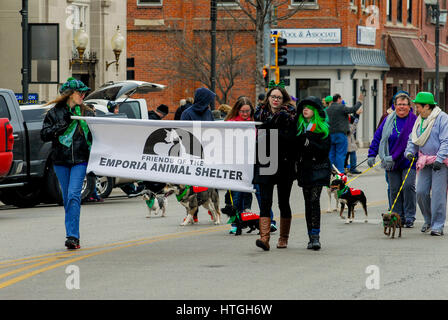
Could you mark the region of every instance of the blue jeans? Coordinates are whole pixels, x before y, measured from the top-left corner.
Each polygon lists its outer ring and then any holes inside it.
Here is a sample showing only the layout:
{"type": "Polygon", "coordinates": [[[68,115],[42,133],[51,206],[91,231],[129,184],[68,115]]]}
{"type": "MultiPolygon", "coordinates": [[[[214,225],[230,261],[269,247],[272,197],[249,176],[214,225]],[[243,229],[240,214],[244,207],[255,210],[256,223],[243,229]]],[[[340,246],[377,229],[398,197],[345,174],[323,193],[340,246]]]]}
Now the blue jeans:
{"type": "Polygon", "coordinates": [[[232,191],[233,199],[233,204],[241,214],[246,209],[250,209],[252,204],[252,193],[244,192],[232,191]]]}
{"type": "Polygon", "coordinates": [[[329,156],[331,163],[335,165],[339,172],[344,173],[344,165],[345,159],[347,152],[348,142],[347,135],[343,133],[334,133],[330,134],[331,142],[331,146],[329,156]]]}
{"type": "Polygon", "coordinates": [[[79,228],[81,201],[81,192],[84,178],[86,175],[87,163],[70,166],[54,165],[54,170],[59,181],[61,187],[65,213],[65,220],[66,236],[80,239],[79,228]]]}

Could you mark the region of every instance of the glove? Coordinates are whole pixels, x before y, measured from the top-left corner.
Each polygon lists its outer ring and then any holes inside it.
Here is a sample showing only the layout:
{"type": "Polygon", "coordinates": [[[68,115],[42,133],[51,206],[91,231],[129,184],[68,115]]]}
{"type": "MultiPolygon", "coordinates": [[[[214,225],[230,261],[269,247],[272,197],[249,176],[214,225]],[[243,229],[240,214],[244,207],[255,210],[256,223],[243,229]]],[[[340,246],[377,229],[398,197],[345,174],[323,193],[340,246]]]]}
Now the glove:
{"type": "Polygon", "coordinates": [[[369,167],[373,167],[373,166],[375,163],[375,157],[369,157],[367,162],[369,166],[369,167]]]}
{"type": "Polygon", "coordinates": [[[384,165],[384,168],[388,171],[392,170],[392,169],[394,166],[394,161],[392,160],[392,156],[386,156],[383,161],[384,165]]]}
{"type": "Polygon", "coordinates": [[[408,160],[412,162],[413,158],[414,160],[414,155],[412,153],[408,152],[406,155],[406,157],[408,160]]]}
{"type": "Polygon", "coordinates": [[[442,167],[443,163],[439,162],[440,161],[435,161],[433,164],[433,170],[436,171],[440,170],[442,167]]]}

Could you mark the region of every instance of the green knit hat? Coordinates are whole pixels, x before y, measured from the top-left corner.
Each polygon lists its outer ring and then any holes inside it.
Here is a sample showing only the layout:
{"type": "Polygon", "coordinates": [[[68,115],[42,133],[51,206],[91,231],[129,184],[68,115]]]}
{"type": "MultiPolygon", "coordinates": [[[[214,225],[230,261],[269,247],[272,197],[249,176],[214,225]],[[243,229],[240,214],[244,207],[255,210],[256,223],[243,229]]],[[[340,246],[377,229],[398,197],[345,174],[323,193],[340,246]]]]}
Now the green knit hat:
{"type": "Polygon", "coordinates": [[[60,94],[63,94],[65,91],[70,90],[82,92],[85,92],[90,90],[83,82],[72,77],[71,77],[67,79],[67,80],[61,87],[59,90],[60,94]]]}
{"type": "Polygon", "coordinates": [[[432,93],[428,92],[419,92],[416,97],[415,100],[413,100],[414,103],[424,105],[428,104],[429,105],[435,105],[438,103],[434,101],[434,97],[432,93]]]}
{"type": "Polygon", "coordinates": [[[326,103],[331,102],[333,101],[333,97],[329,95],[330,96],[325,97],[325,101],[326,103]]]}

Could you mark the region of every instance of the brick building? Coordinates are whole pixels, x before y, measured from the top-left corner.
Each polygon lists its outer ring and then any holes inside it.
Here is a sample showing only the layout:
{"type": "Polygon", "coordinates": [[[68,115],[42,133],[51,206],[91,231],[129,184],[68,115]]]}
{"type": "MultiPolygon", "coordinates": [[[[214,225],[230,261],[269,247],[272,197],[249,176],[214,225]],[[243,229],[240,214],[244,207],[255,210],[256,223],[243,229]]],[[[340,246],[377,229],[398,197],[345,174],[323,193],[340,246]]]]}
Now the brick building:
{"type": "MultiPolygon", "coordinates": [[[[280,68],[289,70],[287,91],[300,99],[308,95],[324,96],[340,92],[347,104],[352,105],[361,92],[365,94],[364,109],[358,129],[358,139],[361,145],[369,145],[378,122],[394,93],[401,89],[409,91],[412,96],[423,89],[433,91],[435,78],[434,47],[434,25],[428,15],[427,0],[307,0],[296,14],[286,20],[280,20],[270,28],[288,40],[288,64],[280,68]]],[[[153,0],[128,1],[128,60],[133,67],[128,67],[129,75],[135,79],[163,83],[169,87],[165,92],[147,97],[150,107],[154,108],[161,103],[169,104],[172,115],[176,109],[180,99],[193,95],[194,91],[201,83],[191,78],[179,76],[178,66],[170,68],[170,60],[176,59],[178,43],[168,39],[177,31],[181,31],[192,44],[199,36],[210,33],[210,0],[163,1],[153,0]]],[[[230,105],[242,94],[255,98],[255,84],[253,70],[255,63],[254,28],[233,0],[218,1],[218,31],[231,29],[237,32],[237,47],[253,52],[238,64],[244,64],[248,69],[236,79],[234,87],[230,91],[226,100],[230,105]],[[238,23],[231,17],[239,17],[238,23]]],[[[440,59],[441,105],[446,101],[446,86],[445,75],[448,70],[448,36],[443,25],[441,31],[440,59]]],[[[278,16],[289,12],[303,1],[292,0],[278,8],[278,16]]],[[[210,49],[206,42],[200,46],[204,52],[210,49]]],[[[440,0],[441,8],[446,9],[446,0],[440,0]]]]}

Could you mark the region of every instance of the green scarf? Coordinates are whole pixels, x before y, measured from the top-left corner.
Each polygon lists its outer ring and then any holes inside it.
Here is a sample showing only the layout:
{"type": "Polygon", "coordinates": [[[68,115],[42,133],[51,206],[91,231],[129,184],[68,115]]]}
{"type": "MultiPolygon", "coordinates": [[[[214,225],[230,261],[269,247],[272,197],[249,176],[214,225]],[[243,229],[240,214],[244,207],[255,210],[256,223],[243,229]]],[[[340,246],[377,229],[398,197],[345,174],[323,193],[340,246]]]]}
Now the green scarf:
{"type": "Polygon", "coordinates": [[[337,190],[337,196],[339,199],[342,194],[343,194],[349,189],[347,185],[341,190],[337,190]]]}
{"type": "Polygon", "coordinates": [[[148,207],[149,208],[151,209],[152,208],[154,204],[155,198],[151,198],[150,200],[146,200],[146,203],[148,207]]]}
{"type": "MultiPolygon", "coordinates": [[[[91,146],[91,142],[88,138],[89,130],[87,123],[83,120],[73,120],[70,124],[66,131],[58,138],[60,143],[67,147],[71,147],[73,140],[73,136],[77,128],[78,124],[79,123],[84,134],[87,143],[89,147],[90,150],[91,146]]],[[[67,104],[68,110],[72,115],[79,116],[81,116],[81,109],[79,105],[75,105],[75,110],[74,114],[68,105],[67,104]]]]}
{"type": "Polygon", "coordinates": [[[176,196],[176,197],[178,201],[179,202],[180,202],[187,192],[189,190],[190,186],[188,185],[186,185],[184,190],[181,194],[177,195],[176,196]]]}

